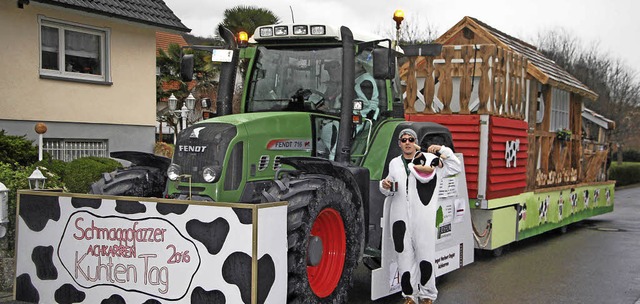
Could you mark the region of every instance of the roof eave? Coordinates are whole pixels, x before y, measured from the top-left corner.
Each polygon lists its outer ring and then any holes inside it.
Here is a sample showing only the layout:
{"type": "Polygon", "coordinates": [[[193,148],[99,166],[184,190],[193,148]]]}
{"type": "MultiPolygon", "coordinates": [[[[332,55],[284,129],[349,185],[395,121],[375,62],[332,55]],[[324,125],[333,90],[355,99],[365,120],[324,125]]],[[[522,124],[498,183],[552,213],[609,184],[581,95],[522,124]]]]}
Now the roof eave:
{"type": "Polygon", "coordinates": [[[89,8],[72,5],[73,4],[54,2],[56,1],[42,0],[34,0],[34,2],[37,2],[58,7],[62,7],[74,10],[118,19],[141,24],[147,25],[161,29],[165,29],[182,33],[186,32],[187,33],[191,32],[191,30],[185,26],[184,27],[174,26],[143,20],[137,18],[133,18],[119,15],[89,8]]]}

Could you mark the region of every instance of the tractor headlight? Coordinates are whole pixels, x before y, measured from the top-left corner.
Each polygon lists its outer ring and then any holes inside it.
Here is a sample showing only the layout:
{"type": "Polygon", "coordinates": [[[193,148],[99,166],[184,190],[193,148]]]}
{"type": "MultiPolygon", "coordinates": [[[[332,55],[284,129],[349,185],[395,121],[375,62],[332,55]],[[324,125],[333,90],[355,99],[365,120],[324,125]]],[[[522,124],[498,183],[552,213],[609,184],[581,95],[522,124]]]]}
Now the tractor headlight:
{"type": "Polygon", "coordinates": [[[204,180],[209,183],[212,183],[218,180],[220,175],[220,171],[219,168],[212,166],[208,166],[203,169],[203,173],[202,175],[204,180]]]}
{"type": "Polygon", "coordinates": [[[174,163],[172,164],[171,164],[167,170],[167,175],[170,180],[175,181],[179,179],[181,172],[181,167],[178,165],[174,163]]]}

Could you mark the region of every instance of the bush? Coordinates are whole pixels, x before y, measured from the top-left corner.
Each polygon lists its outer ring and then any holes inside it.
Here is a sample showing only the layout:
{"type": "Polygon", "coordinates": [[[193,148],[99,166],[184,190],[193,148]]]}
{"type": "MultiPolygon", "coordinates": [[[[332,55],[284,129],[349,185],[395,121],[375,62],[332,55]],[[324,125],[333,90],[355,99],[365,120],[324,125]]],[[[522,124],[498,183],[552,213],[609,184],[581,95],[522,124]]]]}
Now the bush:
{"type": "Polygon", "coordinates": [[[123,166],[118,162],[109,158],[91,157],[87,157],[83,158],[80,158],[66,164],[66,167],[64,171],[64,181],[68,190],[69,191],[75,193],[87,193],[92,183],[100,179],[102,173],[114,171],[116,168],[120,168],[123,166]]]}
{"type": "Polygon", "coordinates": [[[174,145],[163,142],[156,142],[154,149],[154,153],[155,155],[164,156],[168,158],[172,158],[174,151],[174,145]]]}
{"type": "Polygon", "coordinates": [[[609,179],[616,180],[616,186],[623,186],[638,183],[640,183],[640,163],[630,163],[626,162],[621,165],[617,165],[613,164],[609,170],[609,179]]]}
{"type": "Polygon", "coordinates": [[[37,161],[38,161],[38,149],[33,145],[33,141],[27,139],[26,135],[18,136],[6,135],[4,130],[0,130],[0,162],[12,165],[17,168],[16,164],[20,166],[27,166],[37,161]]]}
{"type": "MultiPolygon", "coordinates": [[[[28,177],[32,174],[36,167],[35,165],[25,166],[20,166],[16,167],[15,165],[0,162],[0,181],[9,189],[8,210],[9,223],[7,226],[7,235],[5,236],[9,241],[9,250],[13,251],[14,247],[15,233],[16,210],[17,202],[17,191],[21,189],[29,189],[28,177]]],[[[39,167],[40,170],[47,179],[45,184],[46,188],[64,188],[59,176],[50,171],[45,167],[39,167]]]]}
{"type": "Polygon", "coordinates": [[[634,150],[624,150],[623,153],[623,161],[628,162],[640,162],[640,151],[634,150]]]}
{"type": "Polygon", "coordinates": [[[36,166],[43,167],[47,168],[50,172],[58,176],[64,181],[65,176],[65,172],[67,165],[67,163],[63,161],[59,160],[52,159],[46,154],[44,155],[48,157],[36,163],[36,166]]]}

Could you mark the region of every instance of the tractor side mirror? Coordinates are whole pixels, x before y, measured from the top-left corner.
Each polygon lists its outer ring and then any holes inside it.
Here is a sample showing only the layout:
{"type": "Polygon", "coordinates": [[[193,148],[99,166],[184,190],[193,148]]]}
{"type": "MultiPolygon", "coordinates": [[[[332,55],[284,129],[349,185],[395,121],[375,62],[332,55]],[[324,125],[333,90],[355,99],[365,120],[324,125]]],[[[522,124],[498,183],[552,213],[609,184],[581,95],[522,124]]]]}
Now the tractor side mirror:
{"type": "Polygon", "coordinates": [[[189,82],[193,80],[194,62],[194,58],[193,54],[186,54],[181,58],[180,65],[180,75],[183,82],[189,82]]]}
{"type": "Polygon", "coordinates": [[[391,50],[387,48],[377,48],[373,50],[373,75],[375,79],[392,79],[395,75],[395,61],[392,56],[391,50]]]}

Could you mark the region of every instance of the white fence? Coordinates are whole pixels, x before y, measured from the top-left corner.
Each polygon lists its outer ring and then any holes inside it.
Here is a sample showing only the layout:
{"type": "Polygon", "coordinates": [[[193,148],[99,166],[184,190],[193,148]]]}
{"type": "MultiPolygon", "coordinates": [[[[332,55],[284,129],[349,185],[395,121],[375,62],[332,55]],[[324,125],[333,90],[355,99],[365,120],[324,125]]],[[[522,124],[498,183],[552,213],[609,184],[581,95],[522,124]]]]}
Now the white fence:
{"type": "Polygon", "coordinates": [[[91,156],[104,157],[109,157],[108,140],[89,140],[75,139],[71,140],[59,139],[45,139],[43,145],[43,150],[51,155],[53,159],[56,159],[68,162],[79,158],[91,156]]]}

